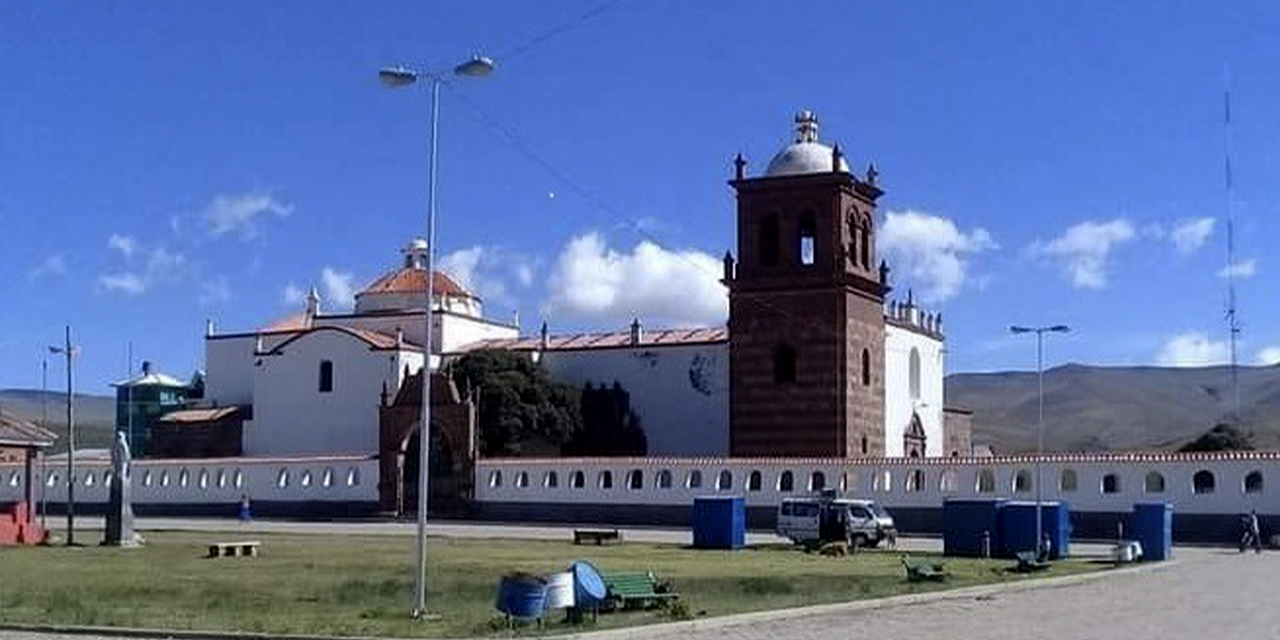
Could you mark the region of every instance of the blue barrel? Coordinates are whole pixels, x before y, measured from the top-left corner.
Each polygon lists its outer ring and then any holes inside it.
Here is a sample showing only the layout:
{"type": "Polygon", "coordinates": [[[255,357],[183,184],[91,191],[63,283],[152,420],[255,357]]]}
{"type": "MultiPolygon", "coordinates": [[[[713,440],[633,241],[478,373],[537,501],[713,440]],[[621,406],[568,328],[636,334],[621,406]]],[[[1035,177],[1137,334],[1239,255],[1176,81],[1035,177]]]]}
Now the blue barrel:
{"type": "Polygon", "coordinates": [[[544,578],[525,574],[512,574],[503,577],[500,582],[495,605],[499,611],[514,618],[527,619],[541,618],[545,607],[548,585],[544,578]]]}
{"type": "Polygon", "coordinates": [[[607,596],[607,588],[602,576],[591,563],[584,561],[578,561],[570,564],[569,571],[573,574],[574,584],[575,608],[579,610],[590,611],[598,610],[607,596]]]}
{"type": "Polygon", "coordinates": [[[1134,505],[1130,520],[1129,535],[1141,544],[1144,560],[1164,561],[1172,558],[1173,524],[1173,504],[1158,502],[1156,503],[1138,503],[1134,505]]]}
{"type": "Polygon", "coordinates": [[[693,512],[693,547],[701,549],[739,549],[745,545],[745,526],[746,522],[745,499],[739,496],[695,497],[693,512]]]}
{"type": "Polygon", "coordinates": [[[945,555],[958,556],[981,557],[984,551],[983,546],[987,543],[991,554],[998,554],[1001,548],[1000,541],[999,512],[1007,500],[1001,499],[949,499],[944,500],[943,511],[943,538],[945,555]]]}
{"type": "MultiPolygon", "coordinates": [[[[999,556],[1009,558],[1013,558],[1017,552],[1035,551],[1039,549],[1036,533],[1036,503],[1032,501],[1020,501],[1018,502],[1006,502],[999,511],[999,556]]],[[[1069,553],[1069,541],[1071,532],[1069,507],[1065,502],[1040,502],[1041,524],[1041,535],[1048,535],[1051,549],[1050,558],[1055,559],[1066,557],[1069,553]]]]}

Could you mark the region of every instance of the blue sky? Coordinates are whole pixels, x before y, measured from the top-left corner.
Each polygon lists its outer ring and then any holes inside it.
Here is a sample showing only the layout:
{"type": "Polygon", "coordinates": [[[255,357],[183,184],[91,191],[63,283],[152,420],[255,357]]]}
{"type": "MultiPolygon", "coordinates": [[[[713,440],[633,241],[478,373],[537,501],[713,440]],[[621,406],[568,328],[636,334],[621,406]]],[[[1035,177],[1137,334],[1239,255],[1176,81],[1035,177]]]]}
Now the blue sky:
{"type": "Polygon", "coordinates": [[[741,151],[757,173],[788,140],[794,110],[815,109],[824,142],[839,141],[857,171],[874,159],[881,171],[880,254],[890,260],[899,292],[910,287],[946,318],[951,372],[1034,367],[1032,344],[1006,335],[1010,323],[1067,323],[1076,331],[1050,344],[1049,362],[1202,364],[1224,358],[1223,67],[1230,64],[1233,89],[1239,291],[1244,328],[1241,361],[1280,357],[1280,300],[1269,294],[1280,172],[1280,6],[1273,3],[1107,2],[848,3],[630,2],[379,3],[141,2],[102,4],[21,1],[0,3],[0,298],[0,387],[38,387],[42,350],[71,322],[85,351],[78,370],[85,390],[100,391],[125,373],[127,348],[179,377],[200,366],[206,317],[223,330],[249,330],[297,308],[299,292],[317,285],[331,310],[397,261],[397,249],[424,229],[428,96],[424,90],[387,92],[374,76],[388,62],[446,69],[480,51],[496,58],[494,75],[447,85],[441,106],[439,247],[446,264],[485,298],[488,314],[510,319],[517,311],[527,332],[546,316],[553,330],[622,328],[635,312],[652,325],[721,322],[717,257],[735,241],[730,158],[741,151]]]}

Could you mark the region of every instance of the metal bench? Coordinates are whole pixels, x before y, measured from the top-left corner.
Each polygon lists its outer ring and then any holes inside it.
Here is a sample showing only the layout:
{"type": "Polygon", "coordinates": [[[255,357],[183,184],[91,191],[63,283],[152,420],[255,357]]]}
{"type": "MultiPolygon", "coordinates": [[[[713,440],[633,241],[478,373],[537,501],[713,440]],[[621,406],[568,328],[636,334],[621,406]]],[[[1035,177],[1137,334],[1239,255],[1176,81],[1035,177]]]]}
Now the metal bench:
{"type": "Polygon", "coordinates": [[[664,601],[679,598],[678,592],[664,590],[659,590],[660,586],[655,576],[649,572],[630,572],[605,575],[604,579],[607,589],[606,603],[609,607],[622,609],[644,607],[664,601]]]}
{"type": "Polygon", "coordinates": [[[912,582],[929,581],[941,581],[949,576],[943,562],[938,562],[916,559],[909,556],[903,556],[902,561],[908,581],[912,582]]]}
{"type": "Polygon", "coordinates": [[[1016,571],[1026,573],[1043,570],[1047,569],[1051,567],[1051,563],[1038,557],[1036,552],[1032,551],[1023,551],[1015,554],[1017,562],[1016,567],[1016,571]]]}
{"type": "Polygon", "coordinates": [[[260,545],[260,541],[239,541],[237,542],[225,542],[213,543],[208,546],[208,558],[229,557],[257,557],[260,545]]]}
{"type": "Polygon", "coordinates": [[[587,542],[593,542],[598,546],[602,545],[606,542],[621,542],[622,538],[620,531],[616,529],[575,529],[573,533],[573,543],[578,546],[587,542]]]}

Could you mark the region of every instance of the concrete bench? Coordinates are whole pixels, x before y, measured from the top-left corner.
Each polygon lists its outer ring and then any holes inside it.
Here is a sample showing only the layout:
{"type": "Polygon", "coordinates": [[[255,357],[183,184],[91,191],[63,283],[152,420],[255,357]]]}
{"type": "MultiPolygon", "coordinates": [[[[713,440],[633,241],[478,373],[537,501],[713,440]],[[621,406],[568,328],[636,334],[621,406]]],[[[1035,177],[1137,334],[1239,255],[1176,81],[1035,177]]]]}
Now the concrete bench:
{"type": "Polygon", "coordinates": [[[616,529],[575,529],[573,533],[573,544],[580,545],[590,542],[594,542],[598,547],[606,542],[621,542],[622,538],[620,531],[616,529]]]}
{"type": "Polygon", "coordinates": [[[229,557],[257,557],[260,545],[260,541],[239,541],[237,542],[222,542],[210,544],[208,548],[208,558],[229,557]]]}

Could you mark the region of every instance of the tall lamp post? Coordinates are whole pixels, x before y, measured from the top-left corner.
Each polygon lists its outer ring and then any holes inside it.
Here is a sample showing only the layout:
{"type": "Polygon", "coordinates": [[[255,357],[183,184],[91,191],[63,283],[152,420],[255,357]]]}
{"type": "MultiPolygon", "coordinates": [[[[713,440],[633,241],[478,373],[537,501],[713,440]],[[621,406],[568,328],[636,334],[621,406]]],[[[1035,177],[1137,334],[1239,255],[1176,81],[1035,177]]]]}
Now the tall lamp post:
{"type": "Polygon", "coordinates": [[[74,500],[75,478],[75,458],[76,432],[74,420],[73,397],[73,359],[79,352],[79,348],[71,344],[71,326],[66,327],[64,345],[60,347],[50,346],[49,351],[54,354],[64,355],[66,360],[67,394],[66,413],[68,429],[67,476],[66,516],[67,522],[67,546],[74,546],[74,500]]]}
{"type": "Polygon", "coordinates": [[[1022,334],[1035,333],[1037,344],[1038,409],[1037,432],[1037,455],[1035,464],[1036,474],[1035,486],[1036,498],[1035,521],[1035,549],[1038,554],[1042,541],[1042,462],[1044,443],[1044,387],[1043,364],[1043,337],[1045,333],[1067,333],[1070,329],[1065,325],[1057,325],[1030,327],[1014,325],[1010,327],[1010,331],[1015,334],[1022,334]]]}
{"type": "MultiPolygon", "coordinates": [[[[419,435],[418,522],[416,560],[417,566],[414,603],[412,613],[416,619],[426,614],[426,577],[427,569],[426,536],[429,478],[430,420],[431,381],[430,377],[433,325],[434,271],[438,129],[439,113],[439,91],[446,78],[443,72],[420,72],[401,66],[381,68],[378,74],[383,84],[392,89],[406,87],[424,78],[431,85],[431,104],[427,216],[426,293],[424,344],[424,360],[422,378],[421,419],[419,435]]],[[[488,75],[495,67],[494,62],[487,57],[476,56],[452,69],[456,76],[481,77],[488,75]]]]}

